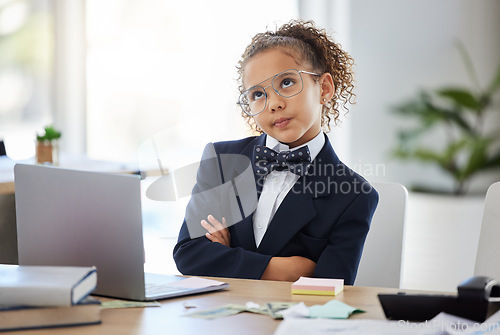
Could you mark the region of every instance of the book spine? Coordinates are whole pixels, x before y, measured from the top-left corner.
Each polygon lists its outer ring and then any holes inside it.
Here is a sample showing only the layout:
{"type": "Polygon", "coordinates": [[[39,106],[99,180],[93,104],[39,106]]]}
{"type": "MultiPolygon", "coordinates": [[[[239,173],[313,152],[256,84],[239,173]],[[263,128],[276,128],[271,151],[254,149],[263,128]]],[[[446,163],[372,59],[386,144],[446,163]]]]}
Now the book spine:
{"type": "Polygon", "coordinates": [[[70,306],[72,305],[70,293],[66,288],[52,287],[4,287],[0,289],[0,300],[3,305],[34,306],[70,306]]]}

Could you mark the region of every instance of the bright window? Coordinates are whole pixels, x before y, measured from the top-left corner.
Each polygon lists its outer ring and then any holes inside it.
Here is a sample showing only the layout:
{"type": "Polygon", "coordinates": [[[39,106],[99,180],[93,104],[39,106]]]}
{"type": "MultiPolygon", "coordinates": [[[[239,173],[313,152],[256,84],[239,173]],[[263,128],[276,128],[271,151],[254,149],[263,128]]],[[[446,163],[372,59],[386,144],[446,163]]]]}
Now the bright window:
{"type": "Polygon", "coordinates": [[[53,17],[49,0],[0,0],[0,139],[4,139],[8,155],[14,159],[24,159],[34,156],[35,150],[35,133],[52,121],[52,80],[54,52],[53,43],[53,17]]]}
{"type": "Polygon", "coordinates": [[[228,0],[205,1],[201,0],[179,1],[149,0],[113,1],[87,0],[87,108],[88,126],[87,143],[88,153],[91,157],[116,160],[131,160],[136,159],[140,145],[153,135],[167,131],[176,145],[197,143],[201,146],[210,141],[244,137],[246,129],[235,103],[237,98],[236,71],[235,67],[241,54],[253,35],[265,29],[298,17],[297,2],[289,0],[240,2],[228,0]]]}
{"type": "MultiPolygon", "coordinates": [[[[86,14],[87,24],[87,148],[89,156],[99,159],[123,161],[134,161],[140,157],[140,168],[159,169],[158,158],[165,170],[172,171],[199,160],[205,143],[226,139],[238,139],[250,134],[235,102],[238,96],[236,64],[253,35],[298,17],[297,0],[257,0],[250,2],[227,0],[206,1],[202,0],[176,1],[154,0],[105,1],[87,0],[86,14]]],[[[142,197],[145,226],[146,271],[175,273],[176,269],[171,255],[183,218],[188,199],[183,198],[176,201],[151,201],[142,197]]],[[[143,183],[144,191],[153,180],[147,178],[143,183]]]]}

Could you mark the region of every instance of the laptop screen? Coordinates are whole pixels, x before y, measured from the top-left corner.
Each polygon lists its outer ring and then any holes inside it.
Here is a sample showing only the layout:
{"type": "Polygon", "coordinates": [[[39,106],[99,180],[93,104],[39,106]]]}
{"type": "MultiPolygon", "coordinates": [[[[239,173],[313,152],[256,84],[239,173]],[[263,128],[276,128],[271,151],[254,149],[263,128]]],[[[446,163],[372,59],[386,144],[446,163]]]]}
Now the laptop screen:
{"type": "Polygon", "coordinates": [[[141,210],[140,177],[135,175],[115,174],[70,170],[46,166],[17,164],[15,168],[15,189],[18,243],[19,265],[46,265],[97,266],[98,282],[96,294],[142,300],[144,296],[144,253],[141,210]]]}

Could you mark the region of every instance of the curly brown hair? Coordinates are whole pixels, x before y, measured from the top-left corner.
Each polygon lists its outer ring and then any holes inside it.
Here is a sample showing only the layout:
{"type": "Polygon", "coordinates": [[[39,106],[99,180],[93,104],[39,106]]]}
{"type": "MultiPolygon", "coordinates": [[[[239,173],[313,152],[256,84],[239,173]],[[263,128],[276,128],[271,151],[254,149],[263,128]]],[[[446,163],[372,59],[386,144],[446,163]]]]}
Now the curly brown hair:
{"type": "MultiPolygon", "coordinates": [[[[352,68],[354,63],[353,58],[328,36],[326,30],[316,28],[313,21],[292,20],[273,31],[268,31],[255,35],[243,53],[237,67],[239,76],[239,89],[242,93],[244,89],[243,80],[244,68],[249,60],[254,56],[263,51],[278,47],[283,48],[299,57],[301,61],[305,62],[312,66],[312,70],[319,73],[328,73],[332,74],[335,91],[331,100],[323,105],[321,125],[326,131],[330,131],[330,123],[333,119],[334,124],[338,124],[341,106],[348,112],[347,104],[352,103],[355,96],[353,92],[354,86],[354,81],[352,68]]],[[[242,111],[242,115],[252,129],[260,133],[264,132],[257,125],[251,117],[242,111]]]]}

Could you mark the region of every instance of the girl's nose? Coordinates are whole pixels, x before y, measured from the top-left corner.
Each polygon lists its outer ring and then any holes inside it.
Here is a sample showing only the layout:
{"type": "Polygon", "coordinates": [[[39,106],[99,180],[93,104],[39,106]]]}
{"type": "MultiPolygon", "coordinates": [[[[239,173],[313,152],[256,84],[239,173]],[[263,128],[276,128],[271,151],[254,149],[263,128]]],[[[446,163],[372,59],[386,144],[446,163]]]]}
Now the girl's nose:
{"type": "Polygon", "coordinates": [[[278,94],[273,90],[274,91],[269,92],[267,99],[268,99],[268,104],[270,111],[274,112],[278,110],[281,110],[285,108],[285,98],[278,94]]]}

